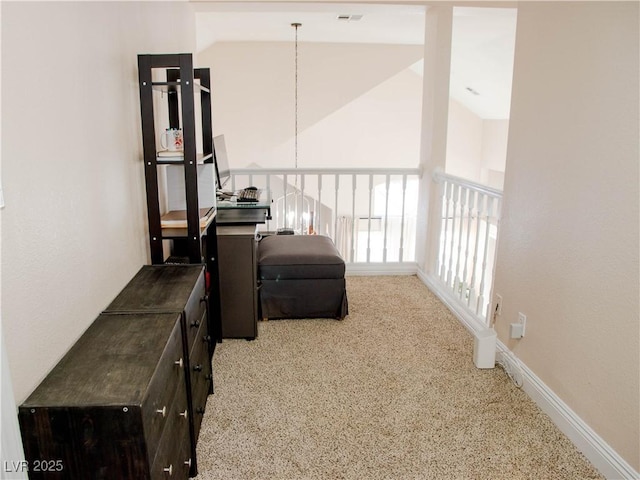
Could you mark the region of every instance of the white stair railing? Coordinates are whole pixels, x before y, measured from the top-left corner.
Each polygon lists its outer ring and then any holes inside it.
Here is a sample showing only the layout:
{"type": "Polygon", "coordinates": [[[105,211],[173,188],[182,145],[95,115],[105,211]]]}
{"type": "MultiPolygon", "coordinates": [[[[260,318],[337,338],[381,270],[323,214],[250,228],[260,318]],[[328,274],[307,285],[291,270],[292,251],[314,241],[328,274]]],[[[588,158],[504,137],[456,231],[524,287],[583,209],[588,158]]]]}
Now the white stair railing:
{"type": "Polygon", "coordinates": [[[272,232],[282,228],[292,228],[297,234],[320,234],[330,236],[348,264],[383,265],[411,265],[415,270],[416,228],[419,169],[273,169],[253,168],[232,170],[231,189],[235,190],[251,185],[263,189],[272,200],[272,219],[258,228],[272,232]]]}
{"type": "Polygon", "coordinates": [[[440,196],[442,204],[442,213],[438,251],[435,269],[437,280],[444,289],[449,292],[457,303],[462,306],[484,324],[488,325],[490,320],[489,309],[494,270],[502,197],[501,191],[460,178],[437,172],[433,176],[435,182],[440,185],[440,196]]]}

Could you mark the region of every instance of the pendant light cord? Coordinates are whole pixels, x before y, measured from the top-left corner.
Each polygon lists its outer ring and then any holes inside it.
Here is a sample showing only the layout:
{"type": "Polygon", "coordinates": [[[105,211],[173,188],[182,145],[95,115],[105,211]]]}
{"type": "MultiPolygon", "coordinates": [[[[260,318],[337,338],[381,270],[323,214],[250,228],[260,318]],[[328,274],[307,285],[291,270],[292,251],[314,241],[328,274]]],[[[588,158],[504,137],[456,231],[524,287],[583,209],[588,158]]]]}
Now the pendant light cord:
{"type": "MultiPolygon", "coordinates": [[[[294,125],[295,129],[294,146],[294,152],[295,168],[298,169],[298,29],[301,25],[301,23],[293,23],[291,24],[295,29],[295,55],[294,59],[295,79],[294,97],[295,99],[295,112],[294,125]]],[[[297,182],[297,174],[296,176],[296,184],[297,182]]]]}
{"type": "Polygon", "coordinates": [[[294,67],[295,75],[294,98],[295,102],[294,107],[294,158],[295,165],[294,194],[293,192],[295,218],[293,219],[294,225],[298,220],[298,196],[299,192],[298,187],[298,175],[297,171],[298,167],[298,29],[301,25],[301,23],[292,23],[291,26],[295,28],[295,46],[294,67]]]}

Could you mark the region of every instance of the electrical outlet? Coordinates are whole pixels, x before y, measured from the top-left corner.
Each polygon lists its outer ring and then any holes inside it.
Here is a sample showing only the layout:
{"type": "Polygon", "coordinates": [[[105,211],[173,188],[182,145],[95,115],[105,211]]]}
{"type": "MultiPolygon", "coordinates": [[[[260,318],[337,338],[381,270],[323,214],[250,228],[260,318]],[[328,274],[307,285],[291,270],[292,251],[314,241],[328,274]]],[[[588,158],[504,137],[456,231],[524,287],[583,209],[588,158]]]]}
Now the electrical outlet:
{"type": "Polygon", "coordinates": [[[526,322],[527,318],[526,315],[520,312],[519,312],[518,316],[518,320],[519,322],[522,326],[521,331],[521,335],[524,336],[525,336],[526,326],[526,322]]]}
{"type": "Polygon", "coordinates": [[[502,312],[502,307],[503,299],[501,295],[497,294],[494,296],[496,297],[496,301],[495,314],[499,316],[502,312]]]}

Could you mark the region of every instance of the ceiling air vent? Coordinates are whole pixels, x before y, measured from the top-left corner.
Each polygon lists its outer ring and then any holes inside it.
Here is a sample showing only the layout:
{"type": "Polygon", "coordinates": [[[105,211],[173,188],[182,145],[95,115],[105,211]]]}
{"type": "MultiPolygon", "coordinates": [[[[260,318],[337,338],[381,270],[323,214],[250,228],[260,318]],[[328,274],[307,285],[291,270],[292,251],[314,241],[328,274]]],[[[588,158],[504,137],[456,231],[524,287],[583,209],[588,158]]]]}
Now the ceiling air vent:
{"type": "Polygon", "coordinates": [[[363,15],[361,14],[341,14],[337,16],[337,19],[341,21],[358,21],[362,19],[363,15]]]}

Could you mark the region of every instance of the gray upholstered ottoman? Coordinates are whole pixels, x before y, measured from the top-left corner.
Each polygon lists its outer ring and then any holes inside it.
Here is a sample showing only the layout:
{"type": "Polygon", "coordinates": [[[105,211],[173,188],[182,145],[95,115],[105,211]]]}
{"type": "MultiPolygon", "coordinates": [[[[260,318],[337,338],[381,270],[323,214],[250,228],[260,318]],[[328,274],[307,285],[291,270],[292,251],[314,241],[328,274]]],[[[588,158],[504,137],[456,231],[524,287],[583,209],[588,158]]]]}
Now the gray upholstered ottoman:
{"type": "Polygon", "coordinates": [[[345,277],[345,263],[331,239],[325,236],[291,235],[275,235],[264,237],[260,242],[258,248],[258,274],[261,284],[259,292],[262,319],[277,318],[334,318],[343,319],[348,313],[345,277]]]}

